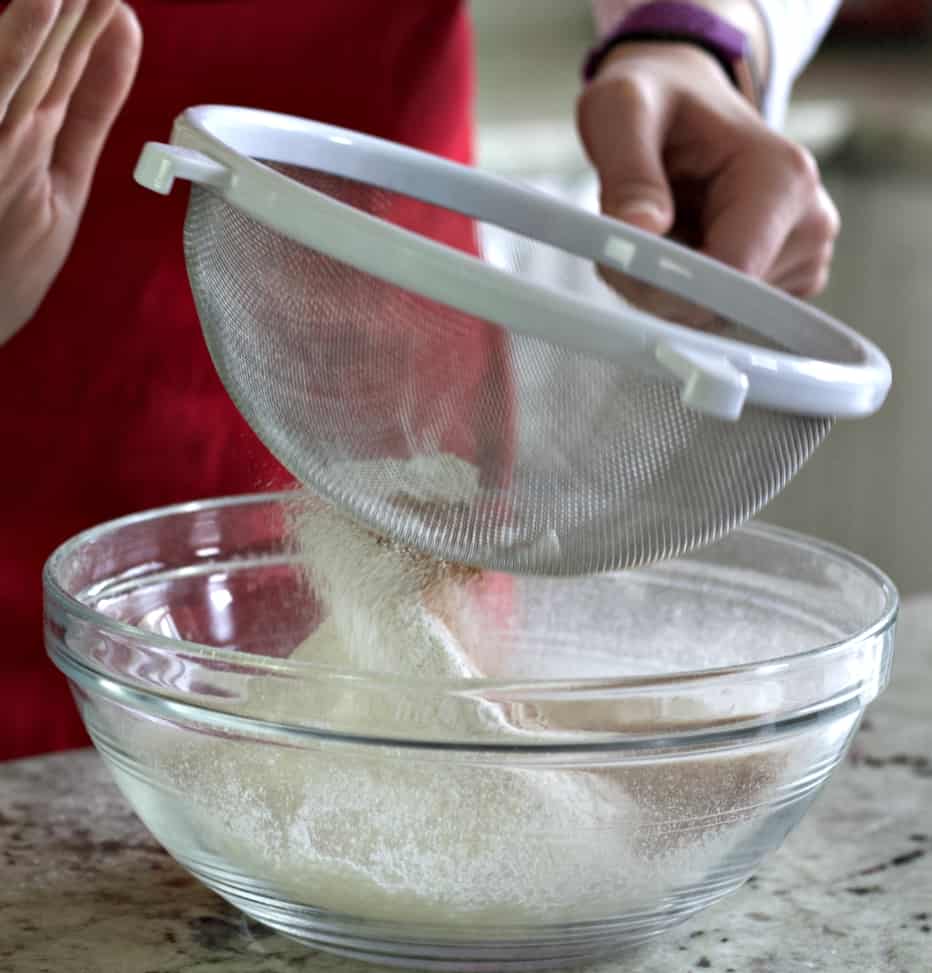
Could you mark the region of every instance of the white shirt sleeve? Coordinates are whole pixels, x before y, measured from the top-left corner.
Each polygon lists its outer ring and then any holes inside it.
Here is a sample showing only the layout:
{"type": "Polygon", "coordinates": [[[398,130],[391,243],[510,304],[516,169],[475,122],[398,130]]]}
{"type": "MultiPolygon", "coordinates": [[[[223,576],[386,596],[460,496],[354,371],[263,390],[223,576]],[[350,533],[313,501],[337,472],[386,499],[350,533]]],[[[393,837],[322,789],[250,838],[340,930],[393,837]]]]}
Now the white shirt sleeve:
{"type": "MultiPolygon", "coordinates": [[[[817,50],[842,0],[751,0],[759,10],[767,30],[770,52],[769,75],[764,79],[762,112],[769,124],[776,128],[782,126],[795,81],[817,50]]],[[[592,0],[593,15],[599,37],[608,34],[629,11],[643,4],[646,0],[592,0]]]]}
{"type": "Polygon", "coordinates": [[[775,127],[782,127],[795,82],[816,52],[840,5],[842,0],[754,0],[767,28],[770,53],[770,69],[764,88],[762,111],[769,123],[775,127]]]}

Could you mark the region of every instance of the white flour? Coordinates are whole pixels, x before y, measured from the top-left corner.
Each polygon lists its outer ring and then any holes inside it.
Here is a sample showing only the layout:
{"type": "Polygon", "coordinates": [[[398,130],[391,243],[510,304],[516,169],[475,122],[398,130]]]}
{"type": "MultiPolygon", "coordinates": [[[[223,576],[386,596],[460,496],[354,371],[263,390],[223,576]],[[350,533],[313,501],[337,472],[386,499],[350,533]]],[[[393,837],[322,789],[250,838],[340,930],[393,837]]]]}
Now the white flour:
{"type": "Polygon", "coordinates": [[[390,481],[394,494],[426,503],[438,501],[451,504],[473,501],[480,488],[479,468],[452,454],[441,454],[436,456],[416,456],[409,459],[384,459],[333,464],[329,471],[334,481],[390,481]]]}
{"type": "MultiPolygon", "coordinates": [[[[676,763],[629,764],[624,768],[583,769],[515,755],[476,755],[312,739],[301,749],[184,733],[170,736],[141,725],[135,731],[151,737],[152,758],[183,796],[185,821],[160,822],[156,808],[146,822],[162,838],[184,830],[197,837],[197,853],[241,870],[298,902],[359,917],[407,922],[484,921],[498,925],[595,919],[638,908],[674,886],[702,881],[708,869],[743,835],[745,810],[773,786],[773,767],[736,757],[678,770],[676,763]]],[[[479,666],[463,645],[472,636],[457,615],[458,591],[471,583],[470,573],[397,550],[328,510],[316,509],[300,525],[306,570],[325,607],[321,624],[296,650],[292,659],[347,672],[375,672],[421,680],[481,677],[479,666]]],[[[555,738],[559,730],[520,721],[522,715],[474,693],[458,697],[416,690],[405,692],[386,677],[367,692],[356,681],[327,679],[320,689],[257,676],[251,683],[250,699],[268,719],[287,721],[301,703],[316,725],[361,735],[517,742],[555,738]]]]}
{"type": "MultiPolygon", "coordinates": [[[[444,589],[455,585],[461,571],[397,549],[331,511],[321,508],[307,514],[302,522],[300,536],[306,571],[316,592],[326,606],[326,615],[317,630],[295,650],[291,658],[351,671],[430,680],[469,679],[483,676],[475,662],[464,652],[446,620],[430,606],[431,598],[442,599],[444,589]]],[[[499,706],[480,700],[462,705],[441,705],[433,695],[390,689],[374,697],[352,689],[345,696],[322,701],[325,718],[347,724],[361,733],[393,730],[395,735],[472,739],[493,727],[505,733],[509,728],[499,706]]]]}
{"type": "MultiPolygon", "coordinates": [[[[259,754],[246,747],[217,787],[211,803],[237,808],[236,816],[211,827],[226,856],[269,876],[288,894],[339,911],[380,919],[437,920],[458,915],[501,921],[589,914],[596,901],[612,901],[631,876],[621,876],[603,863],[630,856],[625,840],[637,810],[609,779],[587,771],[494,767],[437,752],[331,745],[309,752],[259,754]]],[[[448,589],[468,582],[468,573],[395,549],[331,512],[320,510],[305,518],[301,533],[307,571],[327,607],[327,617],[291,658],[342,669],[430,679],[479,678],[482,674],[433,605],[456,605],[448,589]]],[[[501,705],[476,697],[461,701],[428,692],[404,696],[392,686],[376,697],[353,690],[315,701],[314,714],[323,722],[365,733],[392,732],[415,738],[530,740],[532,730],[511,723],[501,705]]],[[[271,717],[292,702],[268,686],[261,707],[271,717]]]]}

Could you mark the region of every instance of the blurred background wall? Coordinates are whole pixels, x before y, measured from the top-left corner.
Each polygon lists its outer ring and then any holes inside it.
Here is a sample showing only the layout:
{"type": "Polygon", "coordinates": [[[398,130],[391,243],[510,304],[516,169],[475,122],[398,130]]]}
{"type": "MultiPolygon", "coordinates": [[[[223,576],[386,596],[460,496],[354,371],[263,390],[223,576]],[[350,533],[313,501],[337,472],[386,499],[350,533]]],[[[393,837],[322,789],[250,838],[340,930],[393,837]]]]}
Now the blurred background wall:
{"type": "MultiPolygon", "coordinates": [[[[894,368],[894,387],[884,409],[872,419],[838,424],[830,437],[781,496],[766,509],[761,518],[832,540],[868,557],[890,573],[903,592],[932,591],[932,30],[932,3],[921,0],[848,0],[826,43],[797,86],[786,130],[814,150],[844,221],[831,285],[819,304],[881,344],[894,368]]],[[[478,47],[478,151],[481,164],[595,207],[597,187],[579,147],[572,122],[580,58],[593,37],[588,0],[472,0],[478,47]]]]}

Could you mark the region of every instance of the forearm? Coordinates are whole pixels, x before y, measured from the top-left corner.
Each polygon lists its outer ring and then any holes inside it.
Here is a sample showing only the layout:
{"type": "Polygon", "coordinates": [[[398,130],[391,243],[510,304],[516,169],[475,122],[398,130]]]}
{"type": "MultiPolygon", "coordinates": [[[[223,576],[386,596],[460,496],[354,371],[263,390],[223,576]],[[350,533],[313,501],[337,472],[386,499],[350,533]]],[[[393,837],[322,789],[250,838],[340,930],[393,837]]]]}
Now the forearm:
{"type": "MultiPolygon", "coordinates": [[[[840,4],[840,0],[690,0],[730,21],[745,33],[749,40],[762,82],[762,112],[772,126],[780,128],[794,82],[815,51],[840,4]]],[[[611,31],[628,12],[643,4],[646,0],[591,0],[598,34],[603,36],[611,31]]]]}

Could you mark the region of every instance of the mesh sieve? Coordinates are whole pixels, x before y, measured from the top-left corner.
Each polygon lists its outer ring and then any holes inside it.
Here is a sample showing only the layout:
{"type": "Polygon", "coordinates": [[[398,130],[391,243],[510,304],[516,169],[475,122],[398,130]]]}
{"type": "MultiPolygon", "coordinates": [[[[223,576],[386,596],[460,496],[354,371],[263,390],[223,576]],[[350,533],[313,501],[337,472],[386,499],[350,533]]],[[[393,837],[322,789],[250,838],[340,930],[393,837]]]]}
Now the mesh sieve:
{"type": "MultiPolygon", "coordinates": [[[[788,482],[828,433],[832,418],[745,403],[737,421],[725,420],[684,404],[683,383],[634,355],[615,359],[518,331],[429,296],[432,284],[415,291],[271,228],[288,219],[258,219],[225,193],[211,178],[193,184],[183,239],[190,281],[207,342],[218,372],[240,411],[269,448],[301,482],[373,529],[438,558],[520,573],[581,574],[629,567],[680,554],[717,538],[755,514],[788,482]]],[[[291,150],[261,167],[267,180],[293,183],[404,231],[391,258],[404,263],[410,232],[471,255],[479,254],[483,226],[463,212],[339,173],[295,165],[291,150]]],[[[497,245],[496,262],[520,276],[544,242],[516,235],[508,246],[497,245]]],[[[748,345],[749,332],[731,334],[765,357],[768,341],[748,345]]],[[[470,297],[481,305],[487,294],[470,297]]]]}
{"type": "MultiPolygon", "coordinates": [[[[209,190],[194,186],[185,229],[185,250],[194,296],[219,374],[248,421],[298,479],[377,530],[443,558],[518,572],[583,573],[630,566],[678,554],[716,538],[754,514],[786,484],[827,433],[831,421],[748,407],[737,424],[707,417],[684,406],[673,383],[508,331],[405,290],[288,239],[253,220],[209,190]]],[[[477,239],[468,219],[346,180],[290,169],[291,177],[383,218],[399,213],[427,227],[443,226],[458,241],[477,239]]],[[[532,245],[512,251],[517,268],[532,245]]]]}

